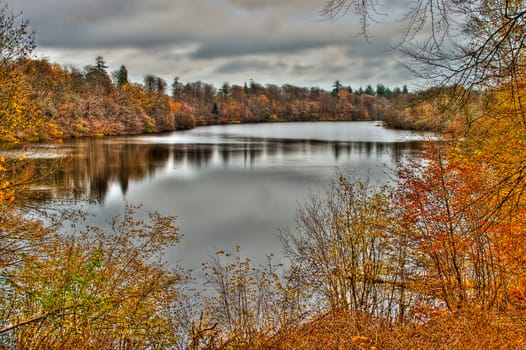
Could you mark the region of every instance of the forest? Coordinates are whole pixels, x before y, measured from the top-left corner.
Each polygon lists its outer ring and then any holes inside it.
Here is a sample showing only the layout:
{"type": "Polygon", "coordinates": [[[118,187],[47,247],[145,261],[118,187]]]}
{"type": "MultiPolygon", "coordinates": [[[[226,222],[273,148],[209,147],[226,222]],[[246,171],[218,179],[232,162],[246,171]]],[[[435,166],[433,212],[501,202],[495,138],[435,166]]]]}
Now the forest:
{"type": "Polygon", "coordinates": [[[4,120],[2,139],[7,142],[26,141],[37,141],[45,139],[111,135],[128,135],[188,129],[200,125],[291,121],[350,120],[393,120],[393,126],[436,130],[445,126],[431,122],[431,113],[417,121],[400,120],[400,114],[419,115],[423,113],[412,113],[412,109],[424,109],[421,94],[409,94],[407,87],[390,89],[379,83],[375,90],[370,85],[355,91],[336,80],[332,91],[326,91],[316,87],[306,88],[286,84],[282,86],[258,84],[252,80],[243,86],[225,83],[218,89],[212,85],[198,81],[182,84],[176,76],[169,90],[163,78],[150,74],[145,76],[143,84],[128,82],[128,71],[124,65],[110,74],[102,56],[95,59],[95,64],[84,68],[72,67],[67,69],[43,59],[20,59],[11,63],[5,81],[17,94],[5,95],[6,103],[21,105],[31,101],[31,108],[17,111],[19,119],[39,118],[41,123],[53,126],[53,132],[39,132],[30,125],[10,124],[8,120],[4,120]]]}
{"type": "MultiPolygon", "coordinates": [[[[165,80],[148,74],[142,84],[128,82],[126,66],[109,74],[103,57],[96,57],[94,65],[81,69],[30,58],[36,44],[28,22],[4,5],[0,12],[0,139],[6,147],[61,138],[149,133],[185,129],[207,124],[317,120],[381,120],[392,126],[441,132],[442,141],[426,143],[421,161],[401,163],[391,183],[381,186],[356,179],[352,173],[342,172],[335,177],[324,196],[313,196],[298,208],[297,229],[280,233],[288,261],[287,267],[274,263],[271,256],[265,266],[255,266],[238,247],[216,253],[202,264],[209,292],[199,298],[193,296],[191,272],[167,267],[163,253],[181,239],[176,218],[151,213],[148,220],[138,220],[134,214],[139,208],[129,207],[106,231],[93,226],[65,233],[58,228],[64,217],[34,218],[16,206],[16,195],[29,180],[17,164],[22,160],[0,157],[0,348],[5,349],[413,349],[520,349],[526,347],[526,55],[526,8],[524,0],[420,1],[409,12],[408,43],[429,20],[436,25],[430,38],[420,45],[403,47],[405,54],[422,68],[421,75],[433,82],[435,87],[416,92],[381,85],[355,90],[336,82],[332,91],[291,86],[262,85],[250,80],[244,87],[225,83],[219,90],[203,82],[183,83],[175,77],[169,93],[165,80]],[[442,45],[455,25],[460,25],[467,40],[451,46],[442,45]],[[460,14],[466,23],[455,22],[460,14]]],[[[351,15],[361,17],[365,36],[381,1],[329,0],[322,11],[328,16],[351,15]]]]}
{"type": "Polygon", "coordinates": [[[317,87],[306,88],[285,84],[281,86],[269,84],[264,86],[252,80],[242,86],[225,83],[219,88],[201,81],[184,83],[176,76],[169,88],[165,80],[152,74],[147,74],[141,83],[129,81],[127,68],[123,65],[117,70],[110,73],[103,57],[99,56],[94,59],[94,64],[84,67],[64,67],[44,59],[33,59],[29,55],[35,45],[26,23],[22,23],[18,33],[10,33],[19,36],[20,42],[6,43],[6,50],[11,45],[21,45],[28,51],[3,61],[1,80],[5,89],[1,97],[2,109],[6,117],[0,121],[0,140],[4,143],[31,142],[64,138],[142,134],[187,129],[202,125],[294,121],[382,120],[392,127],[423,130],[444,131],[448,126],[445,119],[436,117],[439,111],[446,106],[449,94],[445,89],[432,89],[410,94],[406,86],[391,89],[378,82],[375,89],[370,85],[354,89],[336,80],[330,92],[317,87]]]}

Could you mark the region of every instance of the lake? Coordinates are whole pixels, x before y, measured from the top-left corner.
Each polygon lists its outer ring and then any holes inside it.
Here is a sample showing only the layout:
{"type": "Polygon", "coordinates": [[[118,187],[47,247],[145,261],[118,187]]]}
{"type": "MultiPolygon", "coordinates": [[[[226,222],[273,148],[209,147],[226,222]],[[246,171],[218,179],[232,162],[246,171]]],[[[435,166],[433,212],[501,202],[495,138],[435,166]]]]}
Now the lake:
{"type": "Polygon", "coordinates": [[[253,124],[199,127],[193,130],[142,136],[66,140],[62,144],[42,145],[19,151],[25,153],[28,159],[34,160],[33,171],[37,180],[31,185],[28,198],[33,203],[57,209],[63,206],[82,209],[94,215],[87,219],[88,223],[102,226],[115,215],[122,213],[126,204],[141,204],[140,214],[157,211],[165,215],[175,215],[183,237],[182,242],[166,254],[170,263],[180,262],[184,266],[195,269],[211,254],[217,250],[233,250],[239,243],[242,253],[261,263],[267,254],[274,253],[278,261],[282,253],[278,234],[280,227],[294,229],[296,209],[312,193],[323,193],[338,168],[343,171],[350,169],[364,178],[369,177],[376,181],[385,182],[400,161],[406,157],[417,157],[425,134],[384,128],[376,122],[308,122],[298,123],[253,124]]]}

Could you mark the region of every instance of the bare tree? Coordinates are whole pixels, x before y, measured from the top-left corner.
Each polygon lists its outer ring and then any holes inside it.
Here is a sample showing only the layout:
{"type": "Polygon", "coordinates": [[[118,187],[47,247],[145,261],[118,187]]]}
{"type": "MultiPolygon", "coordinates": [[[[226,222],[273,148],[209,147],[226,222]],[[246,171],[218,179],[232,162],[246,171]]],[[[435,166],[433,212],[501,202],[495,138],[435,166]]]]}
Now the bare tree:
{"type": "MultiPolygon", "coordinates": [[[[495,86],[517,80],[517,74],[524,71],[524,61],[526,14],[525,0],[406,0],[405,4],[408,11],[399,20],[407,25],[401,41],[401,50],[414,60],[423,64],[414,72],[423,77],[446,84],[461,84],[468,88],[495,86]],[[423,34],[424,39],[417,40],[416,34],[423,34]]],[[[361,33],[367,37],[370,25],[382,19],[382,7],[387,6],[390,2],[379,0],[327,0],[321,12],[324,16],[333,18],[352,13],[359,16],[361,23],[361,33]]]]}
{"type": "Polygon", "coordinates": [[[395,234],[396,228],[396,209],[391,205],[392,201],[391,195],[387,188],[376,188],[370,184],[361,182],[354,177],[341,176],[328,188],[326,200],[314,195],[298,212],[296,233],[286,231],[281,235],[287,256],[291,259],[291,273],[305,289],[312,291],[314,299],[318,299],[330,309],[335,310],[344,309],[363,313],[370,316],[401,320],[408,307],[411,297],[405,286],[405,278],[408,265],[406,247],[398,242],[395,234]]]}
{"type": "Polygon", "coordinates": [[[14,14],[7,4],[3,2],[0,2],[0,65],[2,65],[9,61],[19,58],[27,57],[35,48],[34,33],[31,29],[28,21],[21,18],[22,13],[14,14]]]}

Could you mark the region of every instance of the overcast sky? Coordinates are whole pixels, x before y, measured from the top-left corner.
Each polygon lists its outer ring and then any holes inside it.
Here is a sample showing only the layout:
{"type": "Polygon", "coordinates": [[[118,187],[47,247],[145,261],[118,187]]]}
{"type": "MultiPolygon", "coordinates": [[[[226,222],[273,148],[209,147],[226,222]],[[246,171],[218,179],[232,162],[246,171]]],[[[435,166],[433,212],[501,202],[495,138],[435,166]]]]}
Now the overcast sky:
{"type": "Polygon", "coordinates": [[[397,0],[385,1],[393,8],[384,8],[385,20],[373,27],[369,42],[359,35],[359,19],[349,16],[335,20],[323,19],[319,14],[325,0],[9,0],[15,12],[23,11],[23,17],[29,19],[37,34],[37,55],[61,64],[82,67],[93,63],[96,56],[103,56],[113,71],[123,64],[127,67],[131,80],[142,81],[143,76],[149,73],[161,76],[170,84],[177,75],[183,82],[201,80],[218,86],[225,81],[235,84],[242,84],[252,79],[262,84],[271,83],[280,85],[286,83],[304,86],[319,86],[328,89],[336,79],[354,88],[381,83],[392,87],[412,84],[412,76],[402,65],[396,51],[391,49],[401,37],[403,25],[392,20],[403,10],[397,7],[397,0]]]}

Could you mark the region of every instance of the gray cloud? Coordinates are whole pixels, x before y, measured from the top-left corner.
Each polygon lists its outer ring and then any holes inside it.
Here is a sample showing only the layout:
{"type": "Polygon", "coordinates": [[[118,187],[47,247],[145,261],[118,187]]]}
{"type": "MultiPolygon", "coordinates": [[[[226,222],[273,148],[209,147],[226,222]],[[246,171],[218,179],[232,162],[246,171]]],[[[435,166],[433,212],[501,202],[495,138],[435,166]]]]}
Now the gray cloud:
{"type": "Polygon", "coordinates": [[[281,0],[267,0],[263,1],[259,0],[228,0],[228,2],[238,7],[248,11],[266,11],[274,13],[274,14],[285,11],[304,14],[314,14],[320,11],[322,2],[318,0],[289,0],[285,1],[281,0]]]}
{"type": "MultiPolygon", "coordinates": [[[[396,53],[390,50],[404,28],[400,25],[393,25],[386,15],[386,22],[373,28],[370,43],[355,35],[359,30],[356,19],[350,16],[337,21],[324,20],[316,14],[324,5],[324,0],[151,0],[147,1],[139,0],[16,0],[15,10],[22,10],[37,31],[38,53],[62,64],[87,65],[98,55],[103,55],[113,69],[124,63],[132,75],[139,78],[149,72],[169,79],[176,74],[187,80],[200,80],[215,83],[227,80],[233,83],[240,83],[251,77],[260,82],[330,86],[335,79],[345,80],[357,86],[368,81],[373,84],[380,78],[387,84],[396,84],[401,80],[406,81],[408,74],[398,61],[396,53]]],[[[400,0],[387,4],[393,7],[393,12],[400,12],[400,0]]]]}
{"type": "Polygon", "coordinates": [[[222,41],[207,43],[198,49],[193,55],[194,58],[203,59],[222,57],[232,57],[259,54],[281,54],[285,55],[288,53],[301,51],[307,49],[324,47],[328,45],[327,41],[316,39],[307,38],[289,39],[282,40],[278,39],[273,40],[268,38],[261,38],[256,41],[249,37],[244,38],[226,38],[222,41]]]}
{"type": "Polygon", "coordinates": [[[276,69],[280,70],[286,68],[286,64],[281,62],[273,63],[266,61],[254,59],[243,60],[239,60],[235,59],[237,60],[232,60],[218,67],[213,71],[216,73],[228,73],[226,74],[244,72],[248,73],[262,71],[271,71],[276,69]]]}

